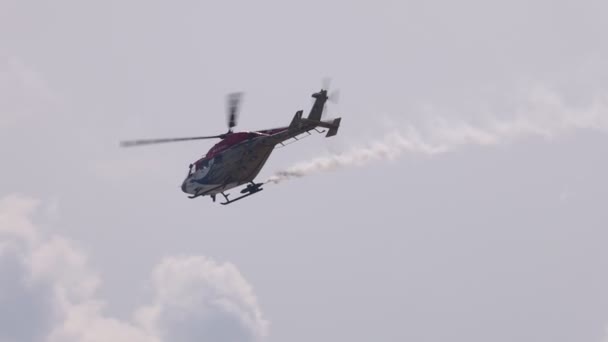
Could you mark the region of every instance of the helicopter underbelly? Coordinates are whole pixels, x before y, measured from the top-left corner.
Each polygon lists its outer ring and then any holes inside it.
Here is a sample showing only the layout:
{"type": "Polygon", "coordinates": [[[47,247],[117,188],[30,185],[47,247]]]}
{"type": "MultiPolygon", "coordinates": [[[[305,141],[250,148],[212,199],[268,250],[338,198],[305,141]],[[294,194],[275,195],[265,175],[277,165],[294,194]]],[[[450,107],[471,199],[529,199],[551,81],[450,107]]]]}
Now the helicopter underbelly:
{"type": "Polygon", "coordinates": [[[274,145],[265,143],[265,139],[255,139],[236,146],[220,153],[214,157],[212,165],[204,177],[198,177],[195,173],[186,183],[184,190],[186,193],[210,195],[219,193],[252,181],[256,177],[274,149],[274,145]]]}
{"type": "Polygon", "coordinates": [[[221,162],[214,165],[212,178],[215,174],[217,178],[225,179],[225,182],[237,182],[239,185],[253,180],[258,174],[273,150],[275,146],[267,146],[260,143],[253,142],[252,144],[245,144],[241,146],[237,146],[222,153],[221,162]]]}

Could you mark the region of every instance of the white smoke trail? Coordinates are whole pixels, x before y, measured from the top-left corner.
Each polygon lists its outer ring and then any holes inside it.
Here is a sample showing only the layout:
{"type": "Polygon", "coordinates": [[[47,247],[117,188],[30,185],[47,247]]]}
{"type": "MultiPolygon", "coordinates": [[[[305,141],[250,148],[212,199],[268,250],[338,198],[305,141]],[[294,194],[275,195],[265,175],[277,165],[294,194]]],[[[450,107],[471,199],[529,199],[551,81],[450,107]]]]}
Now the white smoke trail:
{"type": "Polygon", "coordinates": [[[514,111],[511,120],[492,119],[479,124],[451,121],[437,117],[420,126],[408,125],[403,129],[387,134],[381,139],[365,146],[354,148],[339,154],[332,154],[296,164],[284,170],[278,171],[266,181],[276,183],[290,179],[351,166],[361,166],[377,160],[393,160],[407,153],[430,155],[445,153],[461,146],[470,145],[485,146],[503,144],[527,137],[541,137],[547,139],[553,139],[575,129],[589,129],[603,131],[608,131],[608,96],[597,96],[588,107],[580,108],[567,106],[556,94],[543,89],[535,89],[525,105],[514,111]]]}

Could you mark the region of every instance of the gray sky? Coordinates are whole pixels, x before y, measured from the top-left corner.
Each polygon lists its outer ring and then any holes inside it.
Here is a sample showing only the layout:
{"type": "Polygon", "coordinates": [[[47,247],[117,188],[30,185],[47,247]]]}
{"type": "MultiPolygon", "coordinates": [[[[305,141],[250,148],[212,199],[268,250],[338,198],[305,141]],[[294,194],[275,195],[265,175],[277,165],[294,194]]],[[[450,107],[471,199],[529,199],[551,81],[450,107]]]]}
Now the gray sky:
{"type": "Polygon", "coordinates": [[[106,1],[102,2],[1,0],[0,5],[0,278],[0,341],[303,341],[607,341],[608,311],[608,213],[607,209],[608,87],[607,3],[603,1],[326,1],[290,2],[106,1]],[[307,176],[267,186],[265,192],[225,208],[205,199],[190,200],[178,189],[190,163],[205,154],[211,141],[131,149],[117,148],[121,139],[217,134],[225,131],[225,93],[246,91],[239,129],[252,130],[287,124],[298,109],[310,110],[310,96],[328,75],[341,93],[340,103],[328,106],[328,116],[344,117],[338,137],[315,136],[275,152],[260,176],[262,180],[283,169],[307,176]]]}

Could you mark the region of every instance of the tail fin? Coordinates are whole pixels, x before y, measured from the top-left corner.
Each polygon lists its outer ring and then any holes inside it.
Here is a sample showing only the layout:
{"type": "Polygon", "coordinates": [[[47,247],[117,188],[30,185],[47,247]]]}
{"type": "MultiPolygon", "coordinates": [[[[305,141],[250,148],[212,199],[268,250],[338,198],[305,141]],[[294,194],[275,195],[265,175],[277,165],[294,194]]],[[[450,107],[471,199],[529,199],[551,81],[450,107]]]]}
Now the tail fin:
{"type": "Polygon", "coordinates": [[[293,118],[291,124],[290,122],[289,129],[291,130],[300,128],[302,124],[302,120],[301,122],[303,112],[304,111],[300,110],[298,111],[297,111],[293,118]]]}
{"type": "Polygon", "coordinates": [[[321,91],[312,95],[312,97],[316,99],[310,112],[307,118],[310,120],[319,121],[321,120],[321,118],[325,104],[328,98],[326,90],[321,90],[321,91]]]}

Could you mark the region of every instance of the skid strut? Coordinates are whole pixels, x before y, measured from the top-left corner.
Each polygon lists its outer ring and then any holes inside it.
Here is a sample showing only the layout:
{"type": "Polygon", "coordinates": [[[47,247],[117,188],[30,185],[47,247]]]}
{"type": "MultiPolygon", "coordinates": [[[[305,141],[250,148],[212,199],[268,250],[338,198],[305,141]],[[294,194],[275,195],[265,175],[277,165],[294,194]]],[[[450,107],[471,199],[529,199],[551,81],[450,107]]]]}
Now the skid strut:
{"type": "Polygon", "coordinates": [[[226,194],[222,191],[221,193],[224,197],[226,201],[221,203],[222,205],[226,205],[237,201],[244,198],[252,195],[263,190],[264,189],[260,187],[264,184],[262,183],[258,183],[250,182],[246,188],[240,191],[245,195],[243,195],[238,197],[231,200],[228,196],[231,194],[226,194]]]}

